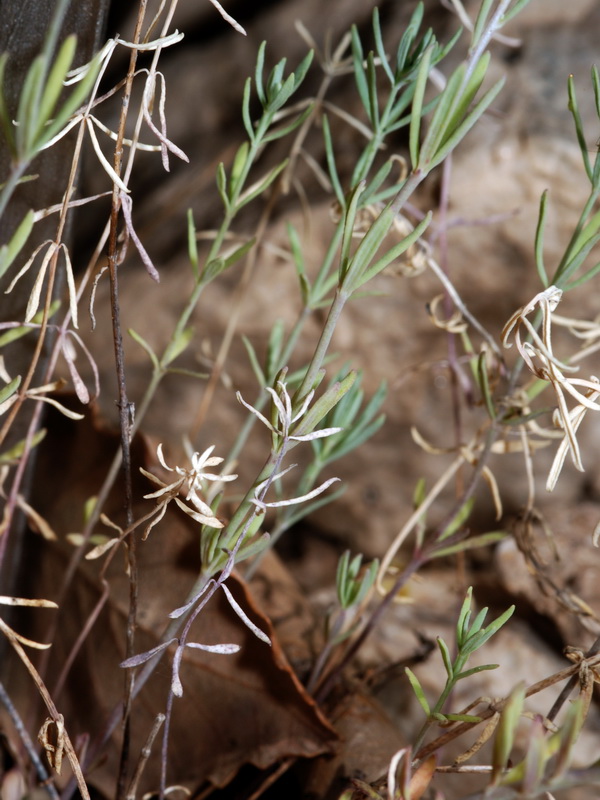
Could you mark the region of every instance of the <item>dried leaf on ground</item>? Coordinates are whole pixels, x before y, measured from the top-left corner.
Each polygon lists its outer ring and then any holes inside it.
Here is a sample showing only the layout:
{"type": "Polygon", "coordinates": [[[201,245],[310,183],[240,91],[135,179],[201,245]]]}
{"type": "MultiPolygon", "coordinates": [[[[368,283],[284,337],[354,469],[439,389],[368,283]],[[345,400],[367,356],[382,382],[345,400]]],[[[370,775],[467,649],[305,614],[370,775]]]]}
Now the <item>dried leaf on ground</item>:
{"type": "MultiPolygon", "coordinates": [[[[193,640],[205,643],[235,642],[241,646],[239,654],[227,656],[187,649],[181,671],[184,693],[183,701],[175,700],[169,752],[169,780],[195,788],[206,782],[216,786],[226,785],[246,762],[264,769],[283,759],[330,753],[338,737],[302,687],[283,654],[269,620],[256,608],[240,578],[232,576],[227,585],[252,621],[270,635],[273,647],[260,642],[240,621],[221,592],[213,598],[192,629],[193,640]]],[[[37,490],[32,502],[56,529],[60,541],[47,544],[36,537],[27,542],[29,575],[34,576],[36,592],[55,599],[73,549],[65,540],[65,534],[81,527],[82,503],[97,492],[117,445],[117,438],[87,420],[76,426],[54,415],[48,421],[49,433],[39,459],[37,490]],[[61,470],[55,467],[60,452],[61,470]]],[[[124,655],[124,639],[129,589],[122,556],[118,552],[107,573],[109,596],[68,677],[63,693],[56,699],[71,735],[90,734],[90,748],[101,734],[106,719],[122,697],[124,673],[118,666],[124,655]]],[[[195,579],[199,565],[198,531],[185,515],[170,507],[163,521],[153,531],[146,542],[138,543],[139,609],[136,648],[141,652],[156,646],[172,609],[180,606],[195,579]]],[[[50,691],[76,639],[102,595],[100,560],[80,564],[73,585],[63,600],[46,678],[50,691]]],[[[169,656],[165,656],[134,705],[132,751],[135,762],[157,712],[164,711],[170,679],[169,656]]],[[[111,737],[105,760],[88,774],[90,781],[105,797],[113,794],[121,734],[111,737]]],[[[148,491],[148,482],[137,473],[137,464],[152,469],[144,441],[138,438],[133,445],[135,516],[148,512],[152,505],[139,499],[148,491]]],[[[143,789],[157,789],[159,762],[157,745],[144,772],[143,789]]],[[[122,524],[122,496],[114,492],[105,511],[112,521],[122,524]]],[[[25,684],[21,701],[31,698],[31,687],[25,684]]]]}

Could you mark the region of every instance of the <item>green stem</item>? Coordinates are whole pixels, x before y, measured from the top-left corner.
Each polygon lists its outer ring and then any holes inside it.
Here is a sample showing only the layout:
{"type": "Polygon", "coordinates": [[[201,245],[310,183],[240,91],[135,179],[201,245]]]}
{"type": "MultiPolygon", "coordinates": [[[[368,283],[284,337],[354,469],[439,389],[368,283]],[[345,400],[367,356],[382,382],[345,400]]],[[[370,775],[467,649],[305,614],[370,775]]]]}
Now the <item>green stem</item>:
{"type": "Polygon", "coordinates": [[[325,324],[320,337],[317,347],[309,365],[307,372],[299,388],[295,394],[293,400],[294,405],[299,404],[309,393],[312,389],[314,385],[328,350],[334,332],[338,321],[345,304],[350,295],[338,288],[336,292],[325,324]]]}

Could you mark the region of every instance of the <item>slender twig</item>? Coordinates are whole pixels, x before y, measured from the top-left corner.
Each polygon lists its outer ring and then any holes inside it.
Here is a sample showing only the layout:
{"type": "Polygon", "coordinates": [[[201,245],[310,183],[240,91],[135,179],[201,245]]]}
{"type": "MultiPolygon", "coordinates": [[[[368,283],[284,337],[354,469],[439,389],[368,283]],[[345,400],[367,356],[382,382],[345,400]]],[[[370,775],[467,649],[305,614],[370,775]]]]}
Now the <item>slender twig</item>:
{"type": "MultiPolygon", "coordinates": [[[[578,680],[577,674],[575,673],[564,687],[548,713],[547,719],[553,721],[577,684],[578,680]]],[[[588,659],[600,653],[600,637],[598,637],[586,653],[584,658],[588,659]]]]}
{"type": "MultiPolygon", "coordinates": [[[[439,737],[420,749],[414,756],[414,762],[420,762],[439,750],[447,744],[485,721],[503,708],[509,698],[505,698],[497,702],[490,704],[488,708],[477,712],[478,722],[463,722],[458,724],[439,737]]],[[[525,697],[530,697],[553,685],[578,674],[582,668],[579,662],[531,685],[526,689],[525,697]]],[[[596,654],[589,662],[589,666],[595,666],[600,659],[596,654]]]]}
{"type": "Polygon", "coordinates": [[[53,800],[59,800],[59,795],[54,784],[51,780],[47,770],[38,755],[37,750],[26,729],[19,713],[15,707],[3,684],[0,681],[0,701],[4,706],[10,718],[37,773],[40,782],[53,800]]]}
{"type": "MultiPolygon", "coordinates": [[[[117,377],[122,459],[122,472],[124,481],[125,507],[127,525],[133,524],[133,508],[130,442],[133,408],[128,399],[126,386],[125,365],[120,317],[118,282],[118,267],[119,259],[118,232],[121,190],[114,184],[111,208],[108,256],[113,337],[117,377]]],[[[126,650],[128,658],[134,653],[137,612],[138,577],[137,573],[136,540],[134,534],[127,542],[129,582],[129,608],[127,621],[126,650]]],[[[130,718],[133,684],[133,674],[126,671],[123,717],[123,738],[116,796],[120,800],[125,796],[130,742],[130,718]]],[[[121,170],[125,129],[135,73],[138,51],[133,46],[130,56],[129,67],[122,98],[121,112],[114,153],[113,169],[120,176],[121,170]]],[[[135,45],[140,41],[147,0],[140,0],[133,41],[135,45]]]]}
{"type": "Polygon", "coordinates": [[[142,750],[132,779],[126,794],[126,800],[135,800],[140,779],[151,754],[153,743],[165,719],[165,714],[159,713],[156,717],[154,723],[142,750]]]}
{"type": "MultiPolygon", "coordinates": [[[[55,724],[62,724],[62,716],[58,711],[43,681],[10,627],[0,618],[0,630],[7,638],[31,676],[44,703],[52,719],[55,724]]],[[[83,800],[90,800],[90,796],[77,755],[67,731],[64,730],[64,748],[83,800]]]]}

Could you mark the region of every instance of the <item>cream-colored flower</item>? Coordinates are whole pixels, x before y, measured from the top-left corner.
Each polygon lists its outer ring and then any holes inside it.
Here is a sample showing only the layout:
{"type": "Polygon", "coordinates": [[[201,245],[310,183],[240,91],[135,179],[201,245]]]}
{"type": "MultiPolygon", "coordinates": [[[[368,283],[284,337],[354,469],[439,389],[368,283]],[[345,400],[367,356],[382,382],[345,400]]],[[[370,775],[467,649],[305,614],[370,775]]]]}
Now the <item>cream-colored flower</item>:
{"type": "Polygon", "coordinates": [[[144,495],[144,499],[156,499],[158,506],[158,512],[144,532],[143,538],[146,539],[150,531],[164,516],[167,506],[173,500],[189,516],[201,524],[216,528],[223,528],[223,523],[215,517],[209,505],[197,494],[202,488],[202,481],[208,481],[229,482],[238,478],[236,474],[222,475],[204,471],[208,467],[214,467],[223,462],[224,458],[210,456],[214,449],[214,445],[208,448],[201,454],[196,452],[191,455],[191,467],[186,468],[178,466],[172,468],[166,462],[163,454],[162,443],[157,446],[157,456],[161,465],[166,471],[174,473],[178,476],[173,482],[167,483],[141,467],[140,472],[160,488],[153,492],[144,495]],[[185,493],[185,502],[178,496],[185,493]],[[192,508],[185,503],[191,503],[192,508]]]}
{"type": "Polygon", "coordinates": [[[553,285],[538,294],[527,304],[514,313],[505,325],[502,334],[502,341],[505,347],[510,347],[509,336],[514,333],[514,342],[528,368],[537,377],[552,384],[557,400],[557,408],[553,416],[554,425],[564,432],[564,438],[559,448],[547,482],[549,492],[553,489],[565,459],[566,452],[570,451],[573,462],[578,470],[583,471],[580,451],[576,436],[576,432],[587,410],[600,410],[600,404],[594,401],[600,396],[599,381],[594,375],[587,379],[565,376],[566,372],[574,373],[578,368],[565,364],[558,359],[553,352],[551,336],[552,315],[562,298],[562,291],[553,285]],[[541,313],[540,331],[527,317],[535,311],[541,313]],[[565,393],[571,395],[577,402],[577,406],[570,410],[567,404],[565,393]],[[521,337],[522,326],[530,338],[525,342],[521,337]]]}

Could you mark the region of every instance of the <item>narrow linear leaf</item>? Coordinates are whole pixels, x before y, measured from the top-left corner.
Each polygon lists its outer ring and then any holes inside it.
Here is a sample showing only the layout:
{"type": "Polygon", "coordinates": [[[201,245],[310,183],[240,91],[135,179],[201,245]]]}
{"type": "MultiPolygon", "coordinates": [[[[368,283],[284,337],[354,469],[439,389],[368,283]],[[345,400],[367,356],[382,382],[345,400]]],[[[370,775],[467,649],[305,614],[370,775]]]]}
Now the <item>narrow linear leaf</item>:
{"type": "Polygon", "coordinates": [[[432,169],[443,161],[465,137],[468,132],[472,128],[493,102],[503,87],[506,79],[503,77],[492,86],[463,121],[442,145],[440,149],[431,162],[430,167],[432,169]]]}
{"type": "Polygon", "coordinates": [[[416,697],[428,718],[431,716],[431,710],[419,680],[410,668],[406,667],[405,672],[409,680],[416,697]]]}
{"type": "Polygon", "coordinates": [[[287,166],[288,161],[287,159],[275,167],[265,176],[259,181],[249,188],[240,197],[236,206],[236,211],[238,211],[265,191],[275,180],[287,166]]]}
{"type": "Polygon", "coordinates": [[[3,245],[0,249],[0,276],[1,278],[21,251],[25,244],[33,228],[35,217],[35,213],[30,209],[19,224],[10,241],[7,245],[3,245]]]}
{"type": "Polygon", "coordinates": [[[499,668],[499,664],[488,664],[475,667],[461,672],[456,676],[456,680],[461,680],[483,671],[491,671],[499,668]]]}
{"type": "Polygon", "coordinates": [[[343,213],[346,207],[344,195],[339,178],[336,165],[330,128],[327,116],[325,113],[322,118],[322,125],[326,156],[329,174],[334,191],[343,213]]]}
{"type": "Polygon", "coordinates": [[[277,128],[270,133],[261,138],[261,142],[264,144],[280,139],[297,129],[310,115],[313,111],[313,106],[309,105],[303,112],[290,123],[287,125],[277,128]]]}
{"type": "Polygon", "coordinates": [[[432,558],[440,558],[469,550],[487,546],[503,540],[509,535],[503,532],[491,532],[482,535],[471,537],[459,543],[437,550],[432,554],[432,558]]]}
{"type": "Polygon", "coordinates": [[[250,114],[250,101],[252,82],[251,78],[247,78],[244,88],[242,103],[242,117],[244,126],[249,138],[250,142],[253,143],[255,139],[255,133],[250,114]]]}
{"type": "Polygon", "coordinates": [[[428,79],[431,59],[433,51],[433,46],[429,46],[426,50],[420,63],[415,84],[410,126],[409,131],[409,150],[413,171],[419,167],[420,163],[420,136],[421,120],[424,97],[428,79]]]}
{"type": "Polygon", "coordinates": [[[354,75],[360,99],[367,114],[369,114],[369,96],[366,76],[363,64],[364,58],[362,45],[357,27],[354,24],[351,29],[352,49],[353,59],[354,75]]]}
{"type": "Polygon", "coordinates": [[[34,131],[36,140],[40,134],[43,127],[51,117],[63,89],[63,82],[75,56],[76,44],[76,35],[69,35],[62,44],[54,60],[51,71],[48,75],[41,100],[39,111],[39,115],[38,130],[34,131]]]}
{"type": "Polygon", "coordinates": [[[546,189],[542,194],[540,200],[540,205],[538,219],[535,236],[535,258],[537,271],[543,286],[546,288],[550,285],[544,263],[543,248],[544,233],[546,220],[548,193],[546,189]]]}
{"type": "Polygon", "coordinates": [[[257,357],[255,349],[249,339],[244,335],[242,335],[242,341],[245,347],[253,371],[261,388],[265,388],[267,384],[265,377],[257,357]]]}
{"type": "Polygon", "coordinates": [[[452,680],[454,676],[454,671],[451,657],[449,649],[446,643],[441,637],[437,637],[437,642],[447,674],[449,679],[452,680]]]}
{"type": "Polygon", "coordinates": [[[12,396],[17,390],[21,382],[21,375],[14,378],[0,390],[0,404],[2,404],[12,396]]]}
{"type": "Polygon", "coordinates": [[[327,390],[312,406],[290,433],[296,436],[302,436],[313,432],[321,421],[352,387],[357,376],[356,371],[352,371],[341,381],[337,382],[327,390]]]}
{"type": "Polygon", "coordinates": [[[134,341],[142,347],[149,357],[153,365],[154,369],[158,371],[160,367],[158,358],[149,343],[139,334],[134,330],[130,328],[128,331],[129,335],[134,339],[134,341]]]}
{"type": "Polygon", "coordinates": [[[4,53],[0,55],[0,123],[2,127],[5,139],[12,155],[15,155],[16,148],[13,123],[7,107],[4,91],[6,65],[8,60],[8,53],[4,53]]]}
{"type": "Polygon", "coordinates": [[[359,288],[378,274],[404,253],[420,238],[430,223],[432,218],[432,212],[430,211],[408,236],[392,248],[363,273],[362,278],[355,285],[353,291],[359,288]]]}
{"type": "Polygon", "coordinates": [[[522,681],[512,691],[502,711],[494,742],[492,761],[492,784],[497,786],[502,773],[506,769],[513,746],[517,727],[523,707],[525,696],[525,685],[522,681]]]}
{"type": "Polygon", "coordinates": [[[257,95],[264,108],[266,102],[266,98],[263,86],[264,58],[265,58],[266,41],[263,41],[259,47],[255,71],[255,82],[257,95]]]}

